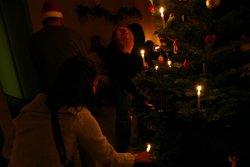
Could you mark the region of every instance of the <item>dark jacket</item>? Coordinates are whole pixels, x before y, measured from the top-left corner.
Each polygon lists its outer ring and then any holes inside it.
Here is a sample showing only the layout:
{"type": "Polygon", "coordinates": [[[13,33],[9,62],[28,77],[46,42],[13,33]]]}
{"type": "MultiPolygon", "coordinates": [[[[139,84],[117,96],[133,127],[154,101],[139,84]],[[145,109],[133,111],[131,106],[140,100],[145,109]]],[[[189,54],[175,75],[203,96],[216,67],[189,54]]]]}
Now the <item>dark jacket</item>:
{"type": "Polygon", "coordinates": [[[107,66],[108,74],[110,81],[114,84],[118,84],[132,94],[132,95],[137,96],[137,93],[136,88],[132,81],[132,79],[137,75],[135,74],[142,71],[142,61],[141,57],[138,57],[138,55],[131,54],[127,54],[120,51],[117,48],[113,42],[111,42],[108,47],[108,51],[107,66]]]}
{"type": "Polygon", "coordinates": [[[61,66],[64,61],[68,58],[72,56],[79,55],[88,55],[82,39],[79,34],[63,26],[47,26],[42,29],[34,34],[32,38],[31,45],[31,53],[34,66],[37,72],[39,82],[41,91],[47,92],[52,83],[55,78],[58,67],[61,66]]]}

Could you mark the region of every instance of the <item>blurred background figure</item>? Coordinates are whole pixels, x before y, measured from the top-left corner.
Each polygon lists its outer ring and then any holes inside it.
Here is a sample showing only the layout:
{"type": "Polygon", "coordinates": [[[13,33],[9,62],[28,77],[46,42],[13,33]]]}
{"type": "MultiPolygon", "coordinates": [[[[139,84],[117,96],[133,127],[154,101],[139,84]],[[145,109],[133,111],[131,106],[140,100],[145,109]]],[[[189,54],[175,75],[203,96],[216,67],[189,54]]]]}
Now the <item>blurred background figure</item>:
{"type": "Polygon", "coordinates": [[[145,60],[147,64],[151,67],[154,67],[153,60],[157,60],[159,55],[159,53],[155,51],[155,49],[154,42],[151,40],[147,40],[145,43],[145,60]]]}
{"type": "MultiPolygon", "coordinates": [[[[84,56],[88,56],[84,41],[81,37],[78,32],[76,32],[69,28],[64,25],[63,13],[61,11],[58,5],[54,3],[54,1],[49,0],[44,2],[41,12],[43,28],[33,34],[31,41],[31,55],[34,66],[37,73],[38,79],[40,86],[40,91],[46,94],[54,81],[58,67],[62,65],[67,58],[78,55],[84,56]]],[[[91,56],[92,60],[95,56],[91,56]]]]}
{"type": "Polygon", "coordinates": [[[100,36],[99,35],[95,35],[91,37],[91,44],[90,51],[96,53],[99,58],[101,59],[102,63],[103,64],[101,64],[104,70],[105,70],[106,66],[107,56],[107,51],[106,47],[102,44],[102,40],[100,36]]]}

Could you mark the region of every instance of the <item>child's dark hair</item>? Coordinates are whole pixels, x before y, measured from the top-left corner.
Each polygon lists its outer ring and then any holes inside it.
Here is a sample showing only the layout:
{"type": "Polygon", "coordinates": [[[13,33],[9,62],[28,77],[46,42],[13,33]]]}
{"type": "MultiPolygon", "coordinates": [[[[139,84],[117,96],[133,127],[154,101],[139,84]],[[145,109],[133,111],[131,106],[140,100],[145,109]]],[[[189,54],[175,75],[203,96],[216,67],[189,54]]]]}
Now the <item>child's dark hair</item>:
{"type": "Polygon", "coordinates": [[[59,68],[56,79],[55,83],[48,95],[48,99],[47,103],[50,108],[57,111],[60,107],[64,106],[77,107],[82,106],[91,107],[93,103],[94,99],[93,88],[92,90],[94,80],[96,79],[99,73],[99,69],[96,66],[94,62],[85,57],[81,56],[75,56],[66,60],[66,62],[59,68]]]}

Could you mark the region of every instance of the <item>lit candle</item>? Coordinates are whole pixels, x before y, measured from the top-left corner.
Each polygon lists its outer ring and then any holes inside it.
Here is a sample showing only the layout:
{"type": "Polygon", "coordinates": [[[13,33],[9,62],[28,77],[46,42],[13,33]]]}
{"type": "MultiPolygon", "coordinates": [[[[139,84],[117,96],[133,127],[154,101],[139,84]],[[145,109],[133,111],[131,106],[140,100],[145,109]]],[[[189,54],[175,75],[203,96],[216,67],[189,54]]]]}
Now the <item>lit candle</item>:
{"type": "Polygon", "coordinates": [[[171,68],[171,62],[172,64],[171,60],[168,59],[167,63],[170,68],[171,68]]]}
{"type": "Polygon", "coordinates": [[[151,5],[153,6],[154,4],[153,5],[153,0],[150,0],[151,5]]]}
{"type": "Polygon", "coordinates": [[[156,46],[154,49],[154,51],[158,51],[156,50],[160,49],[160,46],[156,46]]]}
{"type": "Polygon", "coordinates": [[[202,86],[200,85],[199,85],[196,87],[197,91],[197,110],[200,111],[200,98],[202,86]]]}
{"type": "Polygon", "coordinates": [[[143,66],[146,67],[147,67],[147,63],[145,61],[145,55],[144,54],[145,52],[142,48],[141,52],[141,56],[143,61],[143,66]]]}
{"type": "Polygon", "coordinates": [[[164,15],[164,8],[162,7],[160,7],[160,11],[161,15],[162,23],[163,28],[167,27],[166,26],[164,15]]]}
{"type": "Polygon", "coordinates": [[[206,65],[207,64],[203,63],[203,73],[206,73],[206,65]]]}
{"type": "Polygon", "coordinates": [[[158,70],[159,66],[157,64],[155,67],[156,72],[158,70]]]}
{"type": "Polygon", "coordinates": [[[150,152],[151,148],[151,144],[148,143],[147,145],[146,152],[150,152]]]}
{"type": "Polygon", "coordinates": [[[141,55],[144,60],[144,54],[145,52],[142,48],[141,53],[141,55]]]}

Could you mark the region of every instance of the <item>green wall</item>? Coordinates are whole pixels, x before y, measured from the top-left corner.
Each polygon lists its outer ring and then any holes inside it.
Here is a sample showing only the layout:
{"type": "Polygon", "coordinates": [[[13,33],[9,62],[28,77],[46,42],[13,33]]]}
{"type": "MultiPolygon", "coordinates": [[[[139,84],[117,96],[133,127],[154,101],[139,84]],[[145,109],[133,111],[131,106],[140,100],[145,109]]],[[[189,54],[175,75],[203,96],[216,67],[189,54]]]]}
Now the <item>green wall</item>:
{"type": "MultiPolygon", "coordinates": [[[[12,74],[11,78],[5,78],[2,84],[4,85],[11,82],[15,83],[15,86],[13,85],[7,90],[4,92],[7,94],[14,97],[24,99],[24,100],[32,98],[37,92],[38,88],[37,80],[33,65],[31,59],[29,47],[29,44],[32,33],[31,23],[29,14],[28,9],[27,0],[0,0],[0,4],[2,16],[2,23],[5,30],[0,33],[5,34],[5,38],[0,38],[1,42],[8,44],[5,48],[1,53],[1,67],[4,62],[4,71],[2,72],[4,76],[7,76],[8,70],[12,74]],[[2,59],[2,52],[4,56],[2,59]]],[[[0,49],[2,48],[0,45],[0,49]]]]}
{"type": "Polygon", "coordinates": [[[15,70],[14,64],[12,59],[11,52],[7,36],[6,37],[6,32],[3,20],[2,13],[1,11],[0,16],[0,82],[2,86],[5,93],[11,96],[18,98],[22,98],[22,96],[20,86],[17,78],[17,74],[15,70]]]}

